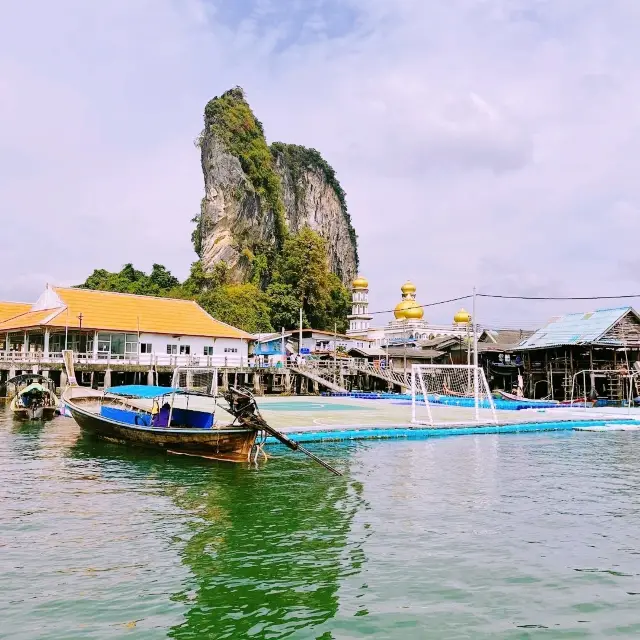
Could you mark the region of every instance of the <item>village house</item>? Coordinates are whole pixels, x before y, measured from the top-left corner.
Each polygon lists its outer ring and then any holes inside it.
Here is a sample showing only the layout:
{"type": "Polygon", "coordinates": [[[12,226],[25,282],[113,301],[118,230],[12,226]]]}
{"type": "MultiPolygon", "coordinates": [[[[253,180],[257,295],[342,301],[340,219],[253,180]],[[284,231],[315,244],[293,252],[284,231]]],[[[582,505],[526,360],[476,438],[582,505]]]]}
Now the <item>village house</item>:
{"type": "Polygon", "coordinates": [[[571,396],[588,395],[613,401],[621,401],[626,395],[629,376],[637,374],[640,369],[640,316],[632,307],[617,307],[586,312],[572,313],[552,318],[548,323],[520,343],[516,349],[523,354],[524,392],[529,397],[547,397],[567,401],[571,396]]]}
{"type": "Polygon", "coordinates": [[[73,351],[76,361],[87,364],[102,365],[102,369],[118,370],[118,365],[140,365],[150,368],[184,365],[197,366],[241,366],[247,363],[250,334],[215,319],[207,313],[194,301],[52,286],[48,285],[35,304],[0,303],[0,361],[3,371],[13,374],[28,363],[28,370],[51,371],[53,376],[60,375],[62,352],[65,348],[73,351]]]}

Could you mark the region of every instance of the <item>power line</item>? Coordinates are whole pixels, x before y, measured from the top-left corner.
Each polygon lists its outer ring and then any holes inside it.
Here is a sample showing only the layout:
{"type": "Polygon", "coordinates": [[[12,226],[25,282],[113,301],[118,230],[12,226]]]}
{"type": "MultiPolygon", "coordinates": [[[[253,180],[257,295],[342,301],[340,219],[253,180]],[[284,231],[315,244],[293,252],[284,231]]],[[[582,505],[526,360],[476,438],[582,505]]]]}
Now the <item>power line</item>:
{"type": "MultiPolygon", "coordinates": [[[[463,296],[454,298],[421,305],[416,304],[411,306],[412,309],[419,308],[424,308],[436,306],[453,302],[469,299],[473,297],[472,295],[463,296]]],[[[389,309],[389,310],[370,312],[366,315],[375,315],[394,312],[395,309],[389,309]]]]}
{"type": "Polygon", "coordinates": [[[633,294],[601,296],[524,296],[508,295],[490,294],[476,293],[477,297],[505,299],[532,300],[546,300],[555,301],[572,300],[579,301],[612,299],[619,299],[640,298],[640,294],[633,294]]]}
{"type": "MultiPolygon", "coordinates": [[[[481,293],[476,293],[476,297],[500,299],[536,301],[576,301],[607,300],[640,298],[640,294],[629,294],[601,296],[528,296],[508,295],[481,293]]],[[[439,301],[420,305],[415,303],[411,308],[426,308],[473,298],[472,294],[439,301]]],[[[376,315],[394,312],[395,309],[390,309],[378,311],[368,312],[368,315],[376,315]]]]}

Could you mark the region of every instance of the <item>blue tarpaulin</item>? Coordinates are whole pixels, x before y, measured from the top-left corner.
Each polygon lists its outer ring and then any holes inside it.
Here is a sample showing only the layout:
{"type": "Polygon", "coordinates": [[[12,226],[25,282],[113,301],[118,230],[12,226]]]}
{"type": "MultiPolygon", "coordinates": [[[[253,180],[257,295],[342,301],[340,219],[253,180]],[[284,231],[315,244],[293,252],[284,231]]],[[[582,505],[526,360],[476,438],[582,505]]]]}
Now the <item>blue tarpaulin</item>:
{"type": "Polygon", "coordinates": [[[121,386],[111,387],[105,390],[105,393],[129,397],[138,398],[151,399],[174,393],[183,393],[183,391],[177,388],[147,385],[125,385],[121,386]]]}

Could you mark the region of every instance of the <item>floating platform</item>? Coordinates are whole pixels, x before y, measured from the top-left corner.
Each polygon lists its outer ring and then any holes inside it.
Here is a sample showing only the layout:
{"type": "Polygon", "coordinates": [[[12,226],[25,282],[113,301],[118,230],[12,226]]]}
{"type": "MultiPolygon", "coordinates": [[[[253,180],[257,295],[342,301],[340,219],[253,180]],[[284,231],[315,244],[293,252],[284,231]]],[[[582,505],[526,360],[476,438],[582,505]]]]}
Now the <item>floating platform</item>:
{"type": "MultiPolygon", "coordinates": [[[[406,401],[397,402],[398,396],[379,398],[380,402],[370,402],[371,398],[364,398],[342,395],[338,397],[325,397],[259,398],[258,402],[261,412],[270,424],[301,443],[385,439],[421,439],[449,436],[520,433],[550,431],[570,431],[575,429],[610,430],[614,427],[640,430],[640,410],[627,415],[610,414],[594,409],[583,410],[567,407],[503,410],[498,413],[499,424],[494,424],[492,414],[488,411],[481,412],[481,422],[472,424],[475,414],[473,407],[443,405],[431,408],[439,425],[435,426],[414,424],[410,422],[411,408],[406,401]]],[[[276,440],[268,438],[267,443],[274,444],[276,440]]]]}
{"type": "Polygon", "coordinates": [[[601,432],[618,431],[640,431],[640,424],[629,424],[622,422],[617,423],[607,423],[603,425],[574,425],[574,430],[579,431],[590,431],[594,432],[597,431],[601,432]]]}
{"type": "MultiPolygon", "coordinates": [[[[515,410],[530,409],[553,408],[566,408],[566,406],[556,402],[532,401],[524,399],[520,400],[509,400],[497,398],[493,398],[493,403],[496,410],[515,410]]],[[[410,404],[411,398],[411,394],[358,392],[350,392],[340,393],[335,392],[322,394],[325,397],[354,398],[368,400],[394,400],[403,403],[410,404]]],[[[475,407],[475,402],[474,398],[442,395],[438,394],[428,395],[430,403],[450,406],[467,407],[475,407]]],[[[489,402],[485,399],[480,399],[479,404],[480,408],[489,408],[489,402]]],[[[422,400],[422,396],[417,396],[418,400],[422,400]]]]}

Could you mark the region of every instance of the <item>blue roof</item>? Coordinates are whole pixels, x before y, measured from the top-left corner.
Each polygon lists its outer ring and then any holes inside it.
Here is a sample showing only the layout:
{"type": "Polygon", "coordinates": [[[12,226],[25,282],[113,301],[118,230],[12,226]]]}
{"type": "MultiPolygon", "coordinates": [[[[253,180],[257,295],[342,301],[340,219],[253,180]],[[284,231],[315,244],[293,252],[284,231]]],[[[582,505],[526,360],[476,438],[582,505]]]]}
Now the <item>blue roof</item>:
{"type": "Polygon", "coordinates": [[[634,310],[630,307],[620,307],[609,309],[600,309],[592,312],[582,313],[573,313],[551,320],[548,324],[520,343],[520,348],[529,349],[568,345],[573,345],[598,342],[605,344],[617,345],[622,343],[614,338],[604,338],[604,334],[614,325],[629,312],[634,310]]]}
{"type": "Polygon", "coordinates": [[[105,393],[129,397],[151,399],[174,393],[183,393],[183,391],[177,388],[146,385],[124,385],[105,389],[105,393]]]}

